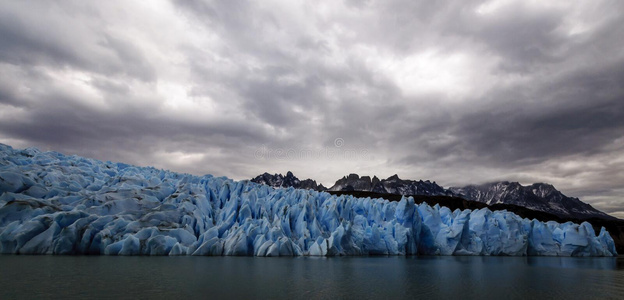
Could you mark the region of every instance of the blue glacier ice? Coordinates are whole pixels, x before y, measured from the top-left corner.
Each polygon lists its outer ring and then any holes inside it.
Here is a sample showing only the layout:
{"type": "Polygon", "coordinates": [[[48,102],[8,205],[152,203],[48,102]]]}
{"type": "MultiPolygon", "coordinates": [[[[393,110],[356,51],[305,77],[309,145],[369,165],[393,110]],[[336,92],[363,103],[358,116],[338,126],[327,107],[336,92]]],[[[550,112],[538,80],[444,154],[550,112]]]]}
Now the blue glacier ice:
{"type": "Polygon", "coordinates": [[[377,199],[336,196],[311,190],[277,189],[247,181],[235,181],[222,177],[182,174],[146,167],[100,161],[30,148],[19,150],[0,144],[0,253],[39,254],[164,255],[326,256],[349,255],[494,255],[617,256],[613,239],[603,227],[597,236],[589,222],[583,224],[547,222],[525,219],[507,211],[473,210],[451,210],[445,207],[416,204],[411,197],[395,202],[377,199]]]}

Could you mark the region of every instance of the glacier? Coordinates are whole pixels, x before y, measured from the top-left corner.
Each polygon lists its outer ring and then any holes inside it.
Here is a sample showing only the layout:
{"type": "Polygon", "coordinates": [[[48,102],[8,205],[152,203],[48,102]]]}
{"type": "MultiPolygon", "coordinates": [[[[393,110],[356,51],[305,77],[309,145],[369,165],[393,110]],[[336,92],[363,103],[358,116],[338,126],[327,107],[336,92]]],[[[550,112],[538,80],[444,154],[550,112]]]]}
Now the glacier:
{"type": "Polygon", "coordinates": [[[617,256],[613,239],[603,227],[597,236],[590,224],[559,223],[524,219],[510,212],[485,209],[452,211],[445,207],[416,204],[413,198],[405,197],[399,202],[349,196],[334,196],[324,192],[291,188],[277,189],[248,181],[236,181],[223,177],[197,176],[172,172],[149,167],[138,167],[122,163],[105,162],[76,156],[67,156],[57,152],[43,152],[35,148],[16,149],[0,143],[0,253],[11,254],[168,255],[320,256],[359,255],[484,255],[617,256]]]}

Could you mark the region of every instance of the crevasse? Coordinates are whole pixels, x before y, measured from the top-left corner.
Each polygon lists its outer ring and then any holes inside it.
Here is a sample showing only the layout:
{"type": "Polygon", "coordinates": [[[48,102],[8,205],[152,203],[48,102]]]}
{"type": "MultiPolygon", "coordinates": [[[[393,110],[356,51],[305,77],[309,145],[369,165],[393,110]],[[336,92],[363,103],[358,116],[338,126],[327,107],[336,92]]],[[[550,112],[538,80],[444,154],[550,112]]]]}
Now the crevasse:
{"type": "Polygon", "coordinates": [[[0,144],[0,253],[28,254],[166,255],[332,256],[341,255],[498,255],[601,256],[617,256],[613,240],[604,227],[597,236],[590,224],[558,223],[524,219],[507,211],[492,211],[488,209],[451,211],[445,207],[424,204],[416,205],[411,197],[395,202],[377,199],[336,196],[311,190],[277,189],[247,181],[235,181],[222,177],[181,174],[148,167],[139,167],[41,151],[33,148],[19,150],[0,144]]]}

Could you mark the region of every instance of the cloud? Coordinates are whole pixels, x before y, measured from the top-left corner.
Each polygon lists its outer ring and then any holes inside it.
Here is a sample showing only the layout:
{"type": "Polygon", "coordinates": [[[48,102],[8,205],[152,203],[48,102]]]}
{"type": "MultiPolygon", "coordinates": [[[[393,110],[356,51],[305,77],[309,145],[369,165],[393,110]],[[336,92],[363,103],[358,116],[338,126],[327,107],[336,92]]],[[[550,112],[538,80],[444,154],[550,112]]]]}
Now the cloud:
{"type": "Polygon", "coordinates": [[[621,50],[624,37],[619,1],[574,2],[562,1],[543,2],[502,0],[486,1],[323,1],[313,4],[294,1],[159,1],[144,3],[113,1],[102,3],[11,2],[0,7],[0,141],[19,147],[32,146],[102,159],[149,165],[198,174],[211,173],[245,180],[263,172],[294,172],[297,176],[314,178],[328,185],[349,172],[386,177],[398,173],[403,178],[430,179],[446,186],[498,180],[545,181],[570,194],[615,214],[624,211],[621,196],[623,140],[624,55],[621,50]],[[337,137],[345,143],[336,148],[337,137]]]}

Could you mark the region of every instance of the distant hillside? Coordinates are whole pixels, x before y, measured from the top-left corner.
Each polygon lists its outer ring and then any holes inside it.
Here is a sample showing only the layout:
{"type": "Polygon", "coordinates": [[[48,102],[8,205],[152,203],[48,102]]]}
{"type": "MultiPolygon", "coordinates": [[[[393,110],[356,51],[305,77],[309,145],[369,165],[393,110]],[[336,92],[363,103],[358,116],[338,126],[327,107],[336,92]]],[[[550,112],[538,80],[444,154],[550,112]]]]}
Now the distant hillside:
{"type": "Polygon", "coordinates": [[[460,197],[492,205],[497,204],[508,204],[520,206],[528,208],[532,210],[545,212],[565,218],[584,219],[594,218],[615,219],[615,218],[604,213],[583,202],[576,198],[566,196],[549,184],[543,183],[537,183],[527,186],[523,186],[517,182],[510,182],[504,181],[477,185],[470,185],[465,187],[448,189],[454,194],[460,197]]]}

